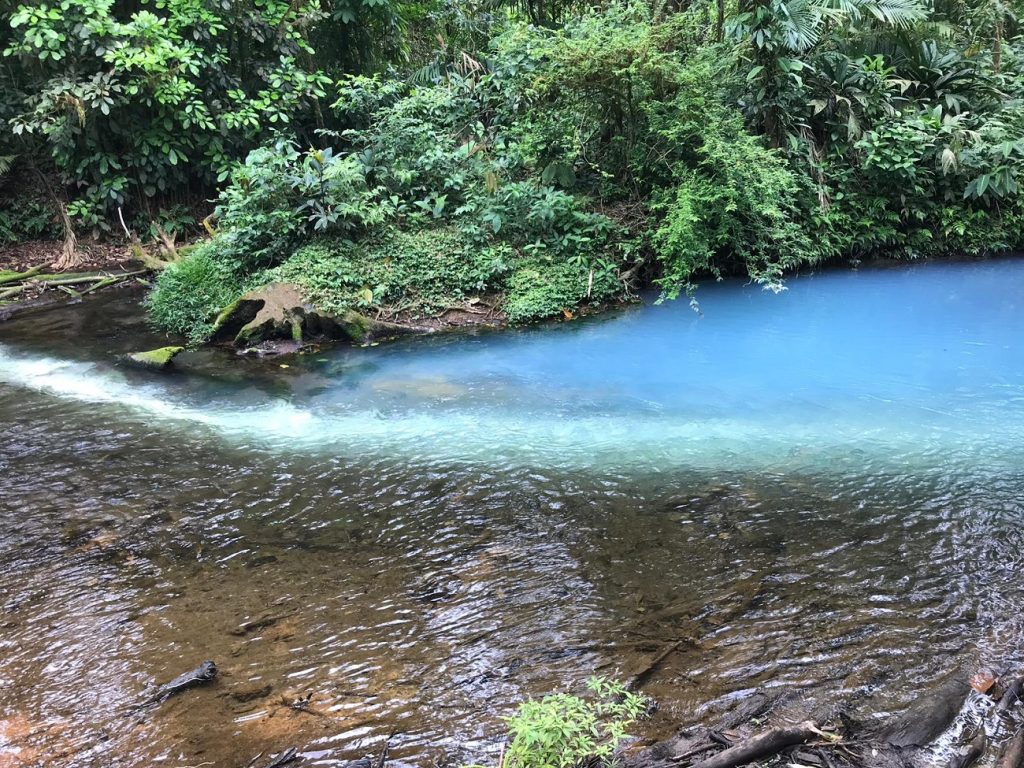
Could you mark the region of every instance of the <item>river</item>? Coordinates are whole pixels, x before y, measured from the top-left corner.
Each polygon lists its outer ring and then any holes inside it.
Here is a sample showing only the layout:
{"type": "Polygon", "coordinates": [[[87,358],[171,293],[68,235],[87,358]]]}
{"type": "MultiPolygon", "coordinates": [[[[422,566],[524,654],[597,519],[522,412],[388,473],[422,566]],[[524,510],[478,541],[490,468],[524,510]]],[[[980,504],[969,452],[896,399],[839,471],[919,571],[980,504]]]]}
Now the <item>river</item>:
{"type": "Polygon", "coordinates": [[[893,712],[954,669],[1021,665],[1024,636],[1024,259],[868,267],[798,276],[778,296],[734,280],[703,286],[695,310],[684,301],[632,307],[588,319],[505,332],[460,333],[270,361],[243,360],[217,350],[185,352],[175,373],[158,374],[125,366],[121,353],[167,343],[147,328],[137,303],[116,292],[0,325],[0,764],[55,766],[246,766],[255,755],[297,747],[311,766],[339,766],[391,744],[392,767],[496,763],[505,716],[525,697],[580,689],[591,673],[626,679],[660,651],[681,640],[643,687],[661,706],[636,734],[652,739],[761,687],[797,690],[794,708],[844,698],[869,719],[893,712]],[[206,659],[220,666],[218,681],[141,712],[134,707],[162,683],[206,659]],[[309,696],[305,712],[288,705],[309,696]]]}

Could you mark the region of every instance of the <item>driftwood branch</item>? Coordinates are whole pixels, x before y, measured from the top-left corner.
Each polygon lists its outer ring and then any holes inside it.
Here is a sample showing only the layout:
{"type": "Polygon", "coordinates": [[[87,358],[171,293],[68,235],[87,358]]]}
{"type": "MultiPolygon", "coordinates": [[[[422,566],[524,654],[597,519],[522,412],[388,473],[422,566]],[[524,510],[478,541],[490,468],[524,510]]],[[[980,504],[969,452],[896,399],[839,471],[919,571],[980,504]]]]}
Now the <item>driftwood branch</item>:
{"type": "Polygon", "coordinates": [[[795,726],[774,728],[756,735],[709,758],[694,764],[693,768],[734,768],[764,758],[772,756],[786,748],[809,742],[822,734],[814,723],[807,721],[795,726]]]}

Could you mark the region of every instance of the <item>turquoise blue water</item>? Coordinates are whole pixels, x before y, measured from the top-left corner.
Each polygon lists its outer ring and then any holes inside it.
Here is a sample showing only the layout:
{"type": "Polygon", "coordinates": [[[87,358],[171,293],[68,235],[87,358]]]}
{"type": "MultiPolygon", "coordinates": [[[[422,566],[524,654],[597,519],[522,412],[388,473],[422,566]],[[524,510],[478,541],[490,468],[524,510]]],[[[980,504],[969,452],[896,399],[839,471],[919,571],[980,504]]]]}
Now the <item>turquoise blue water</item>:
{"type": "Polygon", "coordinates": [[[145,325],[139,308],[116,293],[0,326],[0,684],[0,719],[15,715],[37,723],[34,745],[56,765],[237,765],[293,746],[319,767],[342,768],[391,744],[390,766],[498,764],[506,717],[524,698],[575,690],[594,671],[625,680],[665,647],[677,647],[643,687],[662,707],[637,735],[664,737],[759,688],[795,691],[781,717],[802,720],[812,708],[842,703],[863,722],[897,711],[946,675],[980,670],[1024,672],[1024,311],[1024,260],[1003,259],[828,271],[792,278],[777,296],[736,280],[701,287],[697,312],[685,302],[637,305],[591,318],[503,332],[440,335],[366,348],[337,347],[304,357],[254,361],[210,349],[181,354],[177,372],[138,371],[122,363],[122,353],[168,343],[145,325]],[[173,701],[138,727],[126,728],[122,713],[162,683],[209,657],[223,670],[218,684],[173,701]],[[286,702],[307,694],[324,716],[298,715],[286,702]],[[276,623],[247,635],[239,626],[271,613],[276,623]]]}
{"type": "Polygon", "coordinates": [[[930,464],[964,461],[995,467],[1014,465],[1024,448],[1024,261],[1006,259],[836,271],[792,278],[778,295],[735,280],[700,287],[696,312],[686,301],[636,307],[598,317],[510,332],[414,339],[367,349],[344,349],[286,364],[272,388],[217,381],[217,376],[192,379],[137,375],[118,367],[111,351],[88,343],[70,361],[14,341],[0,345],[0,382],[86,403],[104,402],[140,419],[157,419],[171,430],[192,423],[232,442],[291,451],[328,451],[341,456],[378,452],[430,460],[578,467],[586,466],[811,467],[843,462],[890,461],[930,464]]]}

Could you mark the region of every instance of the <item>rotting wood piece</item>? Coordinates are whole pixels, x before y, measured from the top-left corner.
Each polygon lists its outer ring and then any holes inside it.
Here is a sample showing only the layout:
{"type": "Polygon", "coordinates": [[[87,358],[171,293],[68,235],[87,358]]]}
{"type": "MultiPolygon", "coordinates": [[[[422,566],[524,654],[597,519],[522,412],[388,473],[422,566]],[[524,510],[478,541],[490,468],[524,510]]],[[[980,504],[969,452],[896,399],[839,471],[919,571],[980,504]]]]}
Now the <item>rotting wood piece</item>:
{"type": "Polygon", "coordinates": [[[1020,702],[1024,693],[1024,676],[1015,679],[1002,694],[996,706],[996,715],[1002,715],[1007,714],[1010,710],[1020,702]]]}
{"type": "Polygon", "coordinates": [[[960,711],[971,689],[961,674],[957,673],[949,677],[935,689],[917,698],[904,713],[882,729],[879,735],[879,741],[895,747],[923,747],[935,740],[949,725],[960,711]]]}
{"type": "Polygon", "coordinates": [[[789,747],[805,743],[819,737],[822,733],[814,723],[806,721],[795,726],[772,728],[743,741],[711,757],[694,764],[693,768],[735,768],[776,754],[789,747]]]}
{"type": "Polygon", "coordinates": [[[948,764],[948,768],[967,768],[976,762],[985,752],[988,746],[988,740],[983,727],[970,743],[966,752],[953,756],[948,764]]]}
{"type": "Polygon", "coordinates": [[[673,643],[669,644],[655,655],[651,657],[644,667],[632,675],[625,688],[630,691],[636,691],[646,682],[669,656],[680,648],[685,640],[681,639],[673,643]]]}
{"type": "Polygon", "coordinates": [[[1024,727],[1022,727],[1007,744],[998,763],[998,768],[1024,768],[1024,727]]]}

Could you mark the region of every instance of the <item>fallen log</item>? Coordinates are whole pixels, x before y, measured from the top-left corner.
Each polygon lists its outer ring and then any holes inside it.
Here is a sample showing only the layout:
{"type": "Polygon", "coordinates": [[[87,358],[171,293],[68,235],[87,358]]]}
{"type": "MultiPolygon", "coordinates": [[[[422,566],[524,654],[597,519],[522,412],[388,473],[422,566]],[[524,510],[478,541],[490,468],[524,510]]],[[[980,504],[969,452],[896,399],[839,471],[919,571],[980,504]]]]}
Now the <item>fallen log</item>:
{"type": "Polygon", "coordinates": [[[37,266],[23,272],[0,276],[0,285],[21,281],[39,274],[42,270],[44,266],[37,266]]]}
{"type": "Polygon", "coordinates": [[[977,761],[985,752],[988,746],[988,740],[983,727],[975,738],[971,741],[966,752],[954,756],[949,763],[948,768],[967,768],[977,761]]]}
{"type": "Polygon", "coordinates": [[[45,286],[51,286],[74,285],[86,283],[93,283],[102,281],[108,278],[101,275],[95,275],[93,276],[84,276],[68,278],[38,278],[33,282],[45,286]]]}
{"type": "Polygon", "coordinates": [[[821,731],[812,723],[808,721],[792,727],[777,727],[756,735],[709,758],[694,764],[693,768],[735,768],[757,760],[775,755],[784,749],[811,741],[821,735],[821,731]]]}
{"type": "Polygon", "coordinates": [[[887,726],[879,734],[879,740],[895,747],[924,747],[936,739],[949,725],[960,711],[971,689],[958,672],[947,679],[934,690],[917,698],[906,711],[887,726]]]}
{"type": "Polygon", "coordinates": [[[998,702],[995,710],[997,715],[1005,715],[1015,706],[1021,701],[1022,695],[1024,695],[1024,675],[1014,680],[1003,693],[998,702]]]}
{"type": "Polygon", "coordinates": [[[1010,741],[1005,748],[998,764],[998,768],[1024,768],[1024,728],[1021,728],[1010,741]]]}
{"type": "Polygon", "coordinates": [[[123,277],[119,276],[105,279],[98,282],[82,291],[80,295],[83,296],[90,293],[126,280],[127,276],[123,277]]]}

